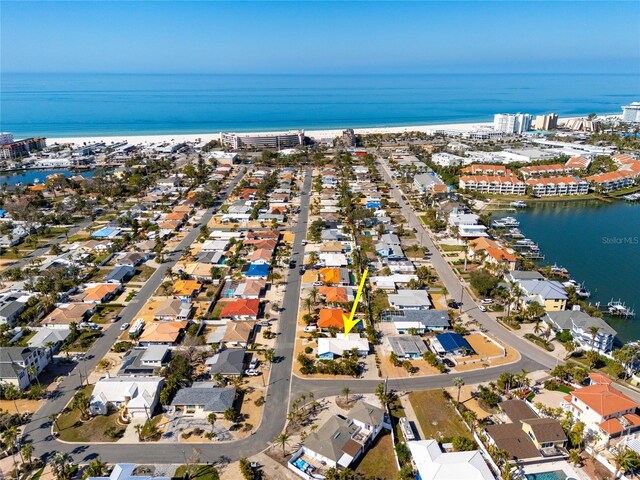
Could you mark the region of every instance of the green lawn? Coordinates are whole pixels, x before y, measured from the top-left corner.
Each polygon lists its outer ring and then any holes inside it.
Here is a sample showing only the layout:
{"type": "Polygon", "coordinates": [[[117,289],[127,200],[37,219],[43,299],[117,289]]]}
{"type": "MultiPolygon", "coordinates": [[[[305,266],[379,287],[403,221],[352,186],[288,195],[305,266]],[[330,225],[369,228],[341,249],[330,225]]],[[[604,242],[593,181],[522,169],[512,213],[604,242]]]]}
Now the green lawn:
{"type": "Polygon", "coordinates": [[[102,331],[87,330],[83,330],[78,337],[74,342],[70,344],[69,349],[70,352],[78,352],[87,351],[93,344],[102,334],[102,331]]]}
{"type": "MultiPolygon", "coordinates": [[[[217,471],[213,466],[207,465],[198,465],[195,472],[190,476],[191,480],[219,480],[219,475],[217,471]]],[[[187,467],[185,465],[181,465],[175,471],[173,479],[175,480],[184,479],[185,477],[187,467]]]]}
{"type": "Polygon", "coordinates": [[[364,475],[368,478],[375,478],[390,479],[397,478],[398,471],[394,457],[394,448],[391,434],[384,430],[378,437],[376,441],[361,460],[356,469],[356,473],[364,475]]]}
{"type": "Polygon", "coordinates": [[[419,423],[426,438],[441,439],[450,439],[458,435],[471,438],[471,434],[455,411],[453,407],[445,398],[442,390],[432,390],[428,391],[413,392],[409,394],[409,399],[414,410],[419,423]]]}
{"type": "Polygon", "coordinates": [[[446,252],[463,252],[465,248],[464,246],[460,245],[454,245],[439,243],[441,244],[438,244],[441,249],[446,252]]]}
{"type": "MultiPolygon", "coordinates": [[[[69,442],[115,442],[118,438],[112,438],[105,433],[106,429],[113,426],[117,431],[124,430],[124,426],[115,423],[119,413],[115,412],[104,416],[95,416],[84,422],[81,418],[80,412],[76,409],[72,410],[67,409],[58,417],[57,426],[54,430],[58,432],[61,440],[69,442]]],[[[83,388],[84,393],[89,397],[93,389],[92,385],[83,388]]]]}

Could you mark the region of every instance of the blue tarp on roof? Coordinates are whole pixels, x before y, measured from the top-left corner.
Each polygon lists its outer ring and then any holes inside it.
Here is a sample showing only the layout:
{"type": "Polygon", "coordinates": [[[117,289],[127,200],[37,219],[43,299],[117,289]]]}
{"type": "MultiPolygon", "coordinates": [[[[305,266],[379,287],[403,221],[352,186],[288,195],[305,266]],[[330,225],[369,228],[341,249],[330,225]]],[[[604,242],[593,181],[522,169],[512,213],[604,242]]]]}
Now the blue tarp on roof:
{"type": "Polygon", "coordinates": [[[246,272],[244,276],[250,277],[254,276],[255,277],[266,277],[269,273],[269,269],[270,269],[269,265],[265,264],[252,264],[246,272]]]}
{"type": "Polygon", "coordinates": [[[473,351],[469,343],[461,335],[454,333],[448,332],[435,336],[440,343],[445,352],[453,352],[462,349],[468,349],[469,351],[473,351]]]}

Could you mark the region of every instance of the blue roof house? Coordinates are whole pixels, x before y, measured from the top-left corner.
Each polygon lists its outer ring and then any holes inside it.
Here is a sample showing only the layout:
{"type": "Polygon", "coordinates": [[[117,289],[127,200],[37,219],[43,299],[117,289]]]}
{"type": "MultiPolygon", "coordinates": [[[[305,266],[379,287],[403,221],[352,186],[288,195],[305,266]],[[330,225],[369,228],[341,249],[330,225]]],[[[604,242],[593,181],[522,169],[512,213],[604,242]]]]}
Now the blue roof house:
{"type": "Polygon", "coordinates": [[[269,274],[270,266],[266,264],[251,264],[244,274],[245,277],[254,278],[266,278],[269,274]]]}
{"type": "Polygon", "coordinates": [[[431,341],[431,345],[436,353],[443,355],[449,354],[456,356],[466,355],[473,352],[473,350],[471,346],[463,336],[452,332],[447,332],[438,335],[431,341]]]}

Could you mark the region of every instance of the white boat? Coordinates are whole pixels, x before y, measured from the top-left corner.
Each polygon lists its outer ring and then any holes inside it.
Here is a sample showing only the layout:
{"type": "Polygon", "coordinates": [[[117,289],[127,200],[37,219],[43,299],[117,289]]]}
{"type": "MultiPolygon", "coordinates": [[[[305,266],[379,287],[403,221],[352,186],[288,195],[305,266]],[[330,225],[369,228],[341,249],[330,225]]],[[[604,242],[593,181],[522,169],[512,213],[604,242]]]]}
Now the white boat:
{"type": "Polygon", "coordinates": [[[612,300],[607,304],[607,308],[610,315],[614,316],[631,317],[635,316],[635,311],[625,305],[620,299],[616,301],[612,300]]]}
{"type": "Polygon", "coordinates": [[[572,279],[568,281],[563,283],[563,286],[567,287],[572,287],[575,289],[576,295],[582,298],[588,298],[591,296],[591,292],[585,288],[583,284],[580,284],[576,281],[572,279]]]}
{"type": "Polygon", "coordinates": [[[505,217],[498,220],[506,227],[517,227],[521,224],[520,223],[516,218],[512,217],[505,217]]]}
{"type": "Polygon", "coordinates": [[[509,202],[511,207],[520,208],[526,208],[527,205],[526,204],[523,200],[518,200],[516,201],[509,202]]]}

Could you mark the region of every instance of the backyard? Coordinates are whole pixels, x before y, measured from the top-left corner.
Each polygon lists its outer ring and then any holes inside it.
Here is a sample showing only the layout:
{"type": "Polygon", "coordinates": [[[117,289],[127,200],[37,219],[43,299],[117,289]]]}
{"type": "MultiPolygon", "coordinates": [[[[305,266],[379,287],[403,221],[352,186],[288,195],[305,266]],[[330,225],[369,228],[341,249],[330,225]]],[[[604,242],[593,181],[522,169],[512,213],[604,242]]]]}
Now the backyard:
{"type": "Polygon", "coordinates": [[[356,473],[364,475],[368,478],[396,478],[398,471],[394,457],[394,451],[392,435],[385,430],[378,436],[376,441],[361,460],[356,469],[356,473]]]}

